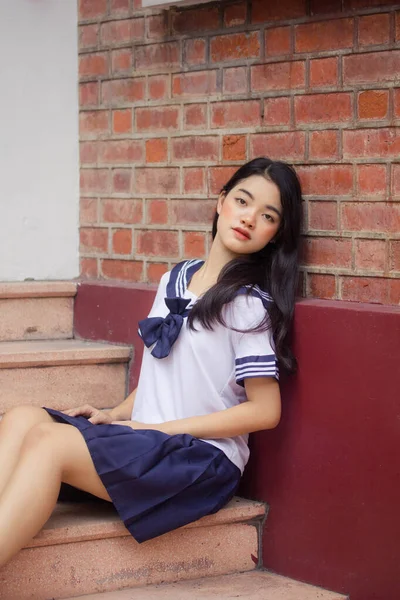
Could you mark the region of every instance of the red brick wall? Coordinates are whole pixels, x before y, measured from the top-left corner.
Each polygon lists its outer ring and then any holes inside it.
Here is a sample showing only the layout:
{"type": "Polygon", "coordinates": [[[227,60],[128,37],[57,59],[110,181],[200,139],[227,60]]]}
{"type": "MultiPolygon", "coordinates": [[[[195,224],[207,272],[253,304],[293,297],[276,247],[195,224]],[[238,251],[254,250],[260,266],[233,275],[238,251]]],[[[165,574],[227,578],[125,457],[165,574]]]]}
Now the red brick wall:
{"type": "Polygon", "coordinates": [[[400,77],[400,16],[393,3],[376,0],[300,0],[219,2],[195,8],[143,11],[138,0],[80,0],[79,38],[81,158],[81,276],[147,282],[157,281],[162,273],[181,258],[206,256],[210,242],[210,224],[219,188],[239,164],[262,153],[295,164],[303,184],[305,220],[303,264],[303,292],[305,296],[395,304],[400,302],[400,163],[400,130],[400,87],[395,89],[400,77]]]}

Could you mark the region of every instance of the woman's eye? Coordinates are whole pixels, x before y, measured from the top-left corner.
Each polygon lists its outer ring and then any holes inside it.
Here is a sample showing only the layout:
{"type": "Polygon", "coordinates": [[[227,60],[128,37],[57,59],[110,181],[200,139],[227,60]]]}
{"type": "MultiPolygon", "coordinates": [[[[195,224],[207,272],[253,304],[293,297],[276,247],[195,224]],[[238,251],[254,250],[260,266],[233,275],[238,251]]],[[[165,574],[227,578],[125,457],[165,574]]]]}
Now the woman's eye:
{"type": "Polygon", "coordinates": [[[274,223],[274,220],[272,216],[268,214],[266,214],[262,215],[266,218],[265,219],[273,223],[274,223]]]}
{"type": "Polygon", "coordinates": [[[246,201],[242,198],[236,198],[236,200],[239,204],[243,206],[246,205],[246,201]]]}

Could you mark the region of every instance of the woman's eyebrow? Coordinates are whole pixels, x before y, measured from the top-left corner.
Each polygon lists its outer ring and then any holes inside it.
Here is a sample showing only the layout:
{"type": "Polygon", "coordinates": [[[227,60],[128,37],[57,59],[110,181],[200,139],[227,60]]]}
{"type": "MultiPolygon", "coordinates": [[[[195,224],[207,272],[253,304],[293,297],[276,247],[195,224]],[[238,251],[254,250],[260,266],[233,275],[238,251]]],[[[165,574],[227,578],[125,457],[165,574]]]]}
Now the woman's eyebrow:
{"type": "MultiPolygon", "coordinates": [[[[268,205],[265,205],[266,208],[274,212],[281,218],[281,214],[279,210],[275,207],[267,204],[268,205]]],[[[240,188],[239,191],[243,192],[246,194],[254,201],[254,196],[247,190],[243,188],[240,188]]]]}

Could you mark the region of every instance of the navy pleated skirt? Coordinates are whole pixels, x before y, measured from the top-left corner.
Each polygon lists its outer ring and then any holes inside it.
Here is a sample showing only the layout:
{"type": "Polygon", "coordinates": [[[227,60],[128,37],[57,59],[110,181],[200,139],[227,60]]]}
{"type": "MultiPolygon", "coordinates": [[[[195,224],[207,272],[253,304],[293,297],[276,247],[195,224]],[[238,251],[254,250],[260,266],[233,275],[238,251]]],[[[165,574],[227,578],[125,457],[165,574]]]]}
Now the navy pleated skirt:
{"type": "Polygon", "coordinates": [[[137,430],[121,425],[92,425],[85,417],[71,417],[54,409],[44,408],[57,421],[77,427],[85,440],[97,472],[126,528],[138,542],[143,542],[218,511],[233,497],[238,486],[241,474],[239,469],[231,462],[221,450],[188,434],[169,435],[155,430],[137,430]]]}

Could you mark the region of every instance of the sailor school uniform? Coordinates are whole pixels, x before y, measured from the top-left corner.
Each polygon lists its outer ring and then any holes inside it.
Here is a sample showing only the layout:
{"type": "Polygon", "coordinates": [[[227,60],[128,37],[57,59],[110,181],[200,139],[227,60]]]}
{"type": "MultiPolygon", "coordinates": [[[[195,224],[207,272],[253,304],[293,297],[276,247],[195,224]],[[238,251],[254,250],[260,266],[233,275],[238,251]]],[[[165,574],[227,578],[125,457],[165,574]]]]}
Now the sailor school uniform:
{"type": "MultiPolygon", "coordinates": [[[[149,316],[139,322],[139,333],[145,345],[139,381],[131,418],[135,421],[152,424],[210,414],[236,406],[247,400],[244,385],[245,378],[255,377],[280,377],[270,330],[259,332],[249,331],[263,320],[272,301],[269,295],[256,286],[241,288],[232,301],[223,307],[223,317],[227,326],[216,323],[211,331],[196,323],[194,332],[187,325],[187,315],[198,298],[187,288],[192,276],[204,264],[199,259],[181,262],[162,277],[149,316]]],[[[45,409],[58,421],[68,423],[79,428],[87,444],[97,471],[126,527],[137,541],[142,542],[182,526],[203,516],[216,512],[233,497],[249,456],[248,435],[225,438],[200,440],[188,434],[168,435],[156,430],[137,430],[121,425],[93,425],[83,417],[70,417],[52,409],[45,409]]]]}

